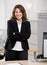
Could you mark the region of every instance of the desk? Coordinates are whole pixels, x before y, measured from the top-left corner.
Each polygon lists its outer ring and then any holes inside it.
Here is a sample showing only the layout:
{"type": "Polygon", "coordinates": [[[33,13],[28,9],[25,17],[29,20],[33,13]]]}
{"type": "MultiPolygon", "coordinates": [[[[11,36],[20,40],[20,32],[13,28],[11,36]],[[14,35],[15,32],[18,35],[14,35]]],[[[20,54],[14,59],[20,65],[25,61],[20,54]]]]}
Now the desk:
{"type": "Polygon", "coordinates": [[[8,63],[21,63],[23,65],[31,65],[31,61],[29,61],[23,60],[25,61],[21,60],[23,61],[0,61],[0,65],[4,65],[8,63]]]}
{"type": "Polygon", "coordinates": [[[8,63],[17,63],[18,62],[24,65],[47,65],[47,62],[33,62],[29,60],[28,61],[26,60],[22,61],[0,61],[0,65],[6,65],[8,63]]]}

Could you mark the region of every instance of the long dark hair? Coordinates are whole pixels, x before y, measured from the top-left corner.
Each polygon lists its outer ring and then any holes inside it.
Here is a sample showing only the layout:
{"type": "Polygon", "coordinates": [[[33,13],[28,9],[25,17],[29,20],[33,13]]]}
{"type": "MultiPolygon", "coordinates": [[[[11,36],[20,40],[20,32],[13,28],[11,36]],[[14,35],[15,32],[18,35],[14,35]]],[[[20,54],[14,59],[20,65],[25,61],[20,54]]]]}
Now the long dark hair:
{"type": "Polygon", "coordinates": [[[22,18],[22,19],[25,23],[27,21],[27,17],[25,9],[22,5],[15,5],[15,6],[13,10],[11,19],[14,20],[16,20],[15,12],[16,8],[19,8],[23,15],[22,18]]]}

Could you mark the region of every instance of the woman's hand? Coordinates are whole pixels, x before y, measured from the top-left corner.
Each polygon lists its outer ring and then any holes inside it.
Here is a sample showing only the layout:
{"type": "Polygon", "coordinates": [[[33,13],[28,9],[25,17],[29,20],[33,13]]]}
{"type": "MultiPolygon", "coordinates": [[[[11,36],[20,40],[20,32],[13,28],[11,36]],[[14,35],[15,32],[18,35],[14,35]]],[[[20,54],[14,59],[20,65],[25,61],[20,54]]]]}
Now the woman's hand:
{"type": "Polygon", "coordinates": [[[13,32],[13,35],[15,35],[15,32],[13,32]]]}

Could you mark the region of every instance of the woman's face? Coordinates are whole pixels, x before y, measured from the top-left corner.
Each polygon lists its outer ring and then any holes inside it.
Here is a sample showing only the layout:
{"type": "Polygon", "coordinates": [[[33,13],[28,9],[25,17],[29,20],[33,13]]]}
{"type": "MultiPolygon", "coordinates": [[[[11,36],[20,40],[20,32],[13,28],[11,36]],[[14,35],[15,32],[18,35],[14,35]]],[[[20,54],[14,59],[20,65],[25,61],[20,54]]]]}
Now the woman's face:
{"type": "Polygon", "coordinates": [[[21,20],[23,15],[22,14],[21,10],[18,8],[16,8],[15,13],[15,18],[16,16],[17,20],[21,20]]]}

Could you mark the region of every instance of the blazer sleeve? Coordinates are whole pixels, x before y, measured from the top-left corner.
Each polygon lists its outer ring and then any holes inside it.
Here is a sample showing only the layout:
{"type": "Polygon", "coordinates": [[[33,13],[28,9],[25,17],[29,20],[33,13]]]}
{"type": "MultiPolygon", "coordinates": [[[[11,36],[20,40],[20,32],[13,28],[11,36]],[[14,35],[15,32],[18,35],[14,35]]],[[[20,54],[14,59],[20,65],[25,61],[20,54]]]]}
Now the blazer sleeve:
{"type": "Polygon", "coordinates": [[[26,32],[25,33],[21,33],[19,34],[22,39],[25,40],[23,39],[28,39],[30,37],[31,33],[30,21],[29,23],[28,21],[26,24],[26,32]]]}
{"type": "Polygon", "coordinates": [[[7,32],[8,38],[12,39],[16,40],[14,39],[20,40],[20,39],[17,35],[13,35],[13,28],[11,20],[10,19],[7,23],[7,32]]]}

